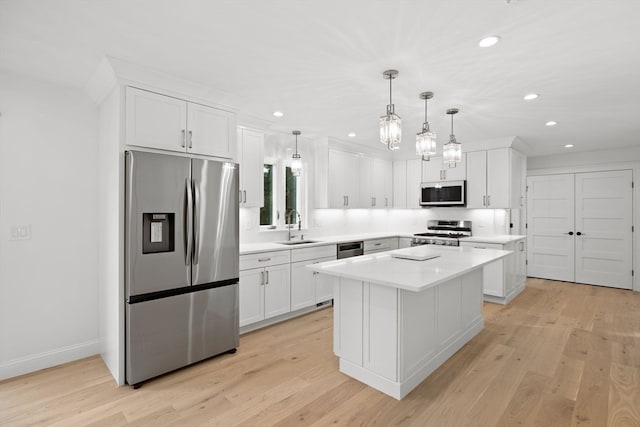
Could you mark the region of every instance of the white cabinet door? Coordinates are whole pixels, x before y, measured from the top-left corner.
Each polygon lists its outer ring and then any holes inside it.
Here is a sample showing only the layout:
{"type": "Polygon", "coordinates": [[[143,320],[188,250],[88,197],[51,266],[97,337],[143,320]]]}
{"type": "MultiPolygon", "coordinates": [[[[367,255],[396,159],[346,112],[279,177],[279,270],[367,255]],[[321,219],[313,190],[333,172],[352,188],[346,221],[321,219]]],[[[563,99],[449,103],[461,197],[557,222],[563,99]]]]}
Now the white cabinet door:
{"type": "Polygon", "coordinates": [[[523,184],[523,174],[526,182],[526,160],[523,162],[524,155],[515,150],[510,150],[510,197],[509,204],[512,209],[522,209],[524,206],[524,194],[523,187],[527,184],[523,184]],[[523,164],[525,169],[525,175],[522,170],[523,164]]]}
{"type": "Polygon", "coordinates": [[[526,279],[526,243],[524,239],[516,242],[516,286],[524,286],[526,279]]]}
{"type": "Polygon", "coordinates": [[[358,190],[359,180],[358,164],[359,160],[357,154],[345,152],[340,150],[329,149],[329,208],[359,208],[358,190]]]}
{"type": "Polygon", "coordinates": [[[263,207],[264,185],[264,135],[265,134],[247,129],[242,128],[238,130],[238,139],[240,147],[240,182],[241,200],[240,205],[243,207],[263,207]]]}
{"type": "MultiPolygon", "coordinates": [[[[483,267],[483,293],[489,295],[499,297],[506,297],[506,272],[507,264],[507,257],[488,264],[483,267]]],[[[471,247],[478,249],[496,249],[503,250],[503,245],[501,244],[474,242],[460,242],[460,246],[471,247]]]]}
{"type": "Polygon", "coordinates": [[[575,282],[627,289],[632,289],[632,278],[631,271],[633,267],[632,256],[633,252],[632,213],[632,170],[627,170],[587,173],[575,173],[575,233],[573,237],[575,242],[575,282]]]}
{"type": "Polygon", "coordinates": [[[186,101],[126,86],[125,93],[125,134],[126,144],[154,148],[158,149],[184,152],[186,148],[187,125],[186,120],[187,105],[186,101]]]}
{"type": "Polygon", "coordinates": [[[316,272],[307,269],[305,266],[312,263],[311,261],[299,261],[291,264],[291,309],[292,311],[311,306],[316,304],[315,285],[316,272]]]}
{"type": "Polygon", "coordinates": [[[443,165],[443,174],[444,180],[449,181],[466,180],[466,153],[462,153],[461,161],[456,164],[452,168],[447,165],[443,165]]]}
{"type": "MultiPolygon", "coordinates": [[[[335,277],[330,275],[317,273],[315,276],[315,289],[316,303],[324,302],[333,299],[333,294],[335,277]]],[[[330,261],[336,259],[335,257],[326,258],[315,260],[315,262],[323,262],[330,261]]]]}
{"type": "MultiPolygon", "coordinates": [[[[371,198],[370,200],[371,206],[361,206],[364,207],[372,207],[378,209],[384,209],[392,206],[392,181],[393,179],[391,162],[378,158],[372,158],[371,161],[370,176],[368,184],[371,198]]],[[[359,191],[362,193],[363,187],[361,184],[359,191]]],[[[364,175],[361,169],[361,180],[364,175]]],[[[365,188],[367,188],[365,183],[365,188]]]]}
{"type": "Polygon", "coordinates": [[[528,233],[527,239],[528,267],[528,276],[574,282],[574,265],[575,261],[574,242],[574,236],[568,233],[574,233],[574,174],[561,174],[557,175],[536,176],[528,177],[527,214],[528,233]]]}
{"type": "Polygon", "coordinates": [[[407,168],[405,160],[393,161],[393,208],[407,208],[407,168]]]}
{"type": "Polygon", "coordinates": [[[487,173],[487,167],[486,150],[481,151],[478,151],[466,153],[467,159],[466,165],[467,171],[467,199],[466,208],[486,208],[486,197],[487,193],[486,189],[487,173]]]}
{"type": "Polygon", "coordinates": [[[266,319],[290,312],[291,308],[290,301],[290,264],[265,267],[264,302],[264,318],[266,319]]]}
{"type": "Polygon", "coordinates": [[[375,180],[374,169],[374,159],[366,156],[360,156],[358,164],[359,188],[359,208],[371,208],[375,207],[374,198],[374,193],[377,183],[373,181],[375,180]]]}
{"type": "Polygon", "coordinates": [[[393,162],[379,159],[377,164],[380,171],[381,176],[384,181],[382,186],[383,190],[380,200],[376,199],[378,208],[389,208],[393,207],[393,162]]]}
{"type": "Polygon", "coordinates": [[[264,272],[264,268],[255,268],[257,269],[243,270],[239,271],[239,325],[240,327],[263,320],[264,318],[264,293],[263,288],[264,272]]]}
{"type": "Polygon", "coordinates": [[[442,169],[443,170],[442,156],[433,156],[427,161],[422,161],[422,182],[437,182],[443,179],[442,169]]]}
{"type": "Polygon", "coordinates": [[[466,153],[462,153],[461,161],[452,167],[444,164],[442,156],[437,156],[431,157],[429,161],[424,161],[422,178],[423,182],[430,182],[447,181],[462,180],[466,180],[466,153]]]}
{"type": "Polygon", "coordinates": [[[187,152],[204,155],[228,158],[233,158],[235,153],[236,122],[234,113],[198,104],[188,103],[187,108],[187,125],[188,129],[187,138],[187,152]]]}
{"type": "Polygon", "coordinates": [[[407,186],[406,184],[407,192],[407,208],[420,208],[420,203],[419,205],[422,177],[422,159],[412,159],[407,161],[407,186]]]}
{"type": "Polygon", "coordinates": [[[487,207],[492,209],[503,208],[510,208],[510,185],[511,181],[510,152],[510,148],[495,149],[487,150],[487,207]]]}

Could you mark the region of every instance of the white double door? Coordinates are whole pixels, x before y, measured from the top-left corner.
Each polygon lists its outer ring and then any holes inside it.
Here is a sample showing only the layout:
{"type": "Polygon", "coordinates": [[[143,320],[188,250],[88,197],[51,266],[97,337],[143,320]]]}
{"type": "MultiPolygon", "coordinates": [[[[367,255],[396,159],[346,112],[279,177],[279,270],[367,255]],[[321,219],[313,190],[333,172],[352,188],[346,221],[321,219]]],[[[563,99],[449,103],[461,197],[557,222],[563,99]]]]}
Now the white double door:
{"type": "Polygon", "coordinates": [[[632,211],[632,172],[628,170],[617,171],[533,176],[527,178],[528,191],[527,196],[528,263],[527,270],[528,276],[627,289],[632,289],[632,211]]]}

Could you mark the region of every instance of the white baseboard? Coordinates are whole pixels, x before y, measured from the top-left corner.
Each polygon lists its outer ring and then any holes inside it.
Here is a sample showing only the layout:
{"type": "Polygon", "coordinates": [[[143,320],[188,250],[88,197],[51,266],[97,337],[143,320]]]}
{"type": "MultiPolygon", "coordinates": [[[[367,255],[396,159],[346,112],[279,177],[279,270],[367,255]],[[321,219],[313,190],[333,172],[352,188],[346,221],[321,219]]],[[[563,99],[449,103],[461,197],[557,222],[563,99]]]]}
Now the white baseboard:
{"type": "Polygon", "coordinates": [[[0,363],[0,380],[2,380],[26,374],[40,370],[84,358],[99,354],[100,350],[100,343],[97,339],[69,346],[19,358],[0,363]]]}

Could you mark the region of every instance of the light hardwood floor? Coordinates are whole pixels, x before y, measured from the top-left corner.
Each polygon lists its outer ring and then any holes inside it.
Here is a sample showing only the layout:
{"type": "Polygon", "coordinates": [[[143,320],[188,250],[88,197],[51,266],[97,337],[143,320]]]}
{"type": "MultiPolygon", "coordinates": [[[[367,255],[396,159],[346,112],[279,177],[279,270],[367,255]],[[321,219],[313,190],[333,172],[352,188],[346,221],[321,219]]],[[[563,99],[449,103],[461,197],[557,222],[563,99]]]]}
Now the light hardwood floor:
{"type": "Polygon", "coordinates": [[[529,278],[526,290],[508,306],[484,304],[485,329],[404,399],[398,401],[341,374],[332,351],[332,310],[328,309],[242,336],[238,353],[209,360],[148,382],[137,390],[116,386],[99,357],[94,357],[24,376],[0,382],[0,425],[102,425],[107,426],[130,425],[215,425],[219,426],[322,425],[512,426],[517,425],[559,426],[587,425],[596,426],[640,426],[640,293],[529,278]]]}

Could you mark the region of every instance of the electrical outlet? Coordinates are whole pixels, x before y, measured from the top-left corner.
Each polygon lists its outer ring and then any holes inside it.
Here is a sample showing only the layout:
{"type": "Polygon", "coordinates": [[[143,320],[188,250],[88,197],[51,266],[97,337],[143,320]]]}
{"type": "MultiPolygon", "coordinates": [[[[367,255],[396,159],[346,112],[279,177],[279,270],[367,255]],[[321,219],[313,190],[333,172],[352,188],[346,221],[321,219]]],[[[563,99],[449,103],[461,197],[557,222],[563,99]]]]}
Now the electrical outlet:
{"type": "Polygon", "coordinates": [[[9,238],[10,241],[31,240],[31,228],[30,224],[27,225],[15,225],[10,227],[9,238]]]}

